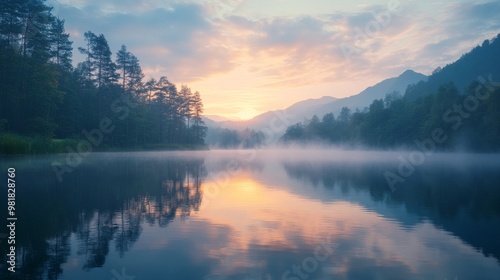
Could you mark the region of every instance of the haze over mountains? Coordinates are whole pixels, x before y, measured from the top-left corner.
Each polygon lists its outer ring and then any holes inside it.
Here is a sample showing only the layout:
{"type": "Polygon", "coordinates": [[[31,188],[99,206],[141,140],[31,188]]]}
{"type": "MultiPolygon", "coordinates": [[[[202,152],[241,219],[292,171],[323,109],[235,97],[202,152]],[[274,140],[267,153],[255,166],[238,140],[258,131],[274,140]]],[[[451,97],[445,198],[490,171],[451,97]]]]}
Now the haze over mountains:
{"type": "Polygon", "coordinates": [[[358,94],[331,102],[323,105],[308,112],[306,117],[310,117],[315,114],[320,118],[328,113],[333,113],[336,117],[344,106],[354,111],[356,108],[362,111],[366,107],[367,107],[376,99],[383,99],[388,94],[395,92],[401,95],[401,96],[405,94],[406,88],[410,85],[423,81],[427,81],[428,77],[422,74],[415,72],[412,70],[408,70],[397,77],[387,79],[373,86],[369,87],[358,94]]]}
{"type": "Polygon", "coordinates": [[[487,80],[494,83],[500,80],[500,33],[496,37],[490,40],[484,40],[482,44],[475,47],[469,52],[462,55],[460,59],[441,68],[436,69],[432,74],[427,81],[418,83],[414,86],[409,88],[406,94],[406,98],[414,99],[435,93],[439,86],[448,83],[453,83],[459,91],[463,91],[471,82],[476,81],[483,83],[487,80]]]}
{"type": "Polygon", "coordinates": [[[208,132],[206,142],[209,146],[220,147],[237,147],[242,144],[246,147],[258,147],[271,143],[268,141],[279,141],[284,144],[317,142],[354,147],[360,146],[377,148],[400,147],[408,147],[414,144],[414,139],[424,139],[432,134],[432,129],[443,128],[450,140],[439,147],[445,149],[496,150],[500,141],[500,132],[498,124],[500,117],[500,97],[498,91],[500,87],[500,46],[500,35],[490,40],[486,40],[456,61],[443,67],[439,67],[428,77],[422,74],[409,70],[396,77],[387,79],[352,96],[339,99],[327,96],[317,99],[310,99],[299,102],[285,109],[267,112],[246,121],[227,121],[217,122],[207,119],[208,132]],[[465,106],[469,112],[459,111],[465,106]]]}
{"type": "Polygon", "coordinates": [[[246,128],[258,130],[268,127],[274,118],[281,116],[287,116],[287,126],[311,118],[315,115],[321,118],[328,113],[338,116],[343,107],[349,108],[352,112],[365,110],[374,100],[384,99],[387,94],[397,93],[405,98],[414,99],[427,95],[435,93],[441,84],[453,83],[460,92],[472,82],[479,79],[496,81],[500,79],[500,57],[498,53],[500,46],[500,39],[485,40],[480,46],[473,47],[471,51],[463,55],[460,59],[434,71],[430,77],[408,69],[399,76],[386,79],[377,84],[367,88],[361,92],[352,96],[338,99],[330,96],[325,96],[321,98],[301,101],[285,109],[266,112],[246,121],[225,120],[217,116],[206,116],[204,120],[208,127],[218,127],[241,130],[246,128]]]}
{"type": "MultiPolygon", "coordinates": [[[[409,149],[416,148],[427,152],[439,149],[445,151],[500,151],[500,82],[500,36],[496,36],[464,55],[457,61],[434,71],[427,81],[421,81],[417,84],[410,84],[403,96],[390,96],[385,99],[375,99],[366,110],[361,111],[343,110],[337,117],[332,113],[323,115],[317,110],[318,115],[306,122],[293,124],[287,128],[280,140],[284,144],[326,143],[330,145],[341,145],[349,147],[364,147],[380,149],[405,148],[409,149]],[[421,146],[425,142],[427,146],[421,146]]],[[[410,71],[401,76],[411,75],[410,71]]],[[[334,112],[331,106],[328,111],[334,112]]]]}
{"type": "Polygon", "coordinates": [[[403,96],[408,85],[416,84],[422,81],[427,81],[428,77],[409,69],[397,77],[393,77],[382,81],[374,86],[369,87],[357,94],[347,97],[338,99],[330,96],[326,96],[316,99],[309,99],[298,102],[289,107],[282,110],[276,110],[263,113],[249,120],[242,121],[226,120],[218,116],[205,116],[204,120],[208,127],[219,127],[242,130],[246,128],[259,130],[268,127],[274,118],[286,117],[287,126],[310,118],[315,115],[321,118],[324,115],[331,112],[337,115],[343,107],[347,107],[353,111],[357,109],[362,110],[370,105],[373,100],[384,98],[387,94],[395,92],[403,96]]]}

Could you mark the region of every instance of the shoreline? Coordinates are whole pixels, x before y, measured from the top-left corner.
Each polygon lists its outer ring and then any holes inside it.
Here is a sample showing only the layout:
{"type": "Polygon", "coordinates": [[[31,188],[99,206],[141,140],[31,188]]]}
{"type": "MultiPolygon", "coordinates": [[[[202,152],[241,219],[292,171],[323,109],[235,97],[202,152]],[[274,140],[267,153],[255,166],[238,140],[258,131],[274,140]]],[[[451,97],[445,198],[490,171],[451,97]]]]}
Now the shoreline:
{"type": "MultiPolygon", "coordinates": [[[[23,156],[59,154],[71,153],[83,139],[59,139],[37,138],[15,134],[7,133],[0,136],[0,156],[23,156]]],[[[94,146],[90,152],[119,152],[164,151],[197,151],[210,150],[207,145],[195,144],[150,144],[152,145],[129,147],[121,147],[105,145],[94,146]]]]}

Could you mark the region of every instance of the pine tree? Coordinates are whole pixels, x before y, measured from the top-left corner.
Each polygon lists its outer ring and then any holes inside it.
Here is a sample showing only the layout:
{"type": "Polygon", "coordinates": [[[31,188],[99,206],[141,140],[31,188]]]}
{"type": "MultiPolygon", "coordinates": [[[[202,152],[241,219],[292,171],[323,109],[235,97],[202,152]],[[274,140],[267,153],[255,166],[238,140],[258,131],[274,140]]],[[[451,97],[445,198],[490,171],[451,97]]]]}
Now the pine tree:
{"type": "Polygon", "coordinates": [[[112,52],[111,52],[107,41],[103,33],[98,36],[89,31],[84,34],[87,42],[87,49],[79,48],[79,52],[88,56],[84,64],[83,62],[80,67],[85,72],[82,74],[87,75],[86,82],[95,85],[97,89],[98,101],[97,99],[98,107],[98,118],[101,119],[101,95],[104,88],[108,88],[117,82],[118,76],[115,63],[111,59],[112,52]]]}
{"type": "Polygon", "coordinates": [[[22,1],[19,0],[15,1],[0,1],[0,39],[2,43],[2,47],[7,46],[14,48],[18,47],[23,28],[23,19],[21,16],[21,7],[25,6],[27,2],[26,0],[22,1]]]}
{"type": "Polygon", "coordinates": [[[54,19],[52,15],[50,14],[51,8],[46,5],[43,0],[32,0],[30,1],[23,1],[24,3],[20,5],[18,12],[22,19],[23,24],[22,29],[22,53],[23,57],[29,56],[27,55],[36,56],[41,60],[49,58],[48,52],[49,44],[49,39],[45,32],[48,30],[51,23],[54,19]]]}
{"type": "Polygon", "coordinates": [[[193,95],[193,124],[192,128],[194,137],[194,140],[193,138],[195,144],[203,144],[207,132],[207,128],[202,118],[203,111],[204,111],[200,93],[197,90],[193,95]]]}
{"type": "Polygon", "coordinates": [[[50,31],[51,39],[51,47],[50,54],[53,62],[58,66],[61,71],[71,71],[72,67],[72,41],[69,40],[69,34],[65,32],[64,25],[64,20],[56,19],[52,22],[50,31]]]}
{"type": "Polygon", "coordinates": [[[96,68],[96,64],[94,63],[95,57],[93,51],[96,39],[96,35],[89,31],[84,33],[86,44],[86,48],[80,47],[78,49],[80,53],[86,55],[86,59],[84,62],[80,62],[77,67],[79,73],[82,78],[83,76],[83,85],[85,89],[89,89],[91,85],[95,85],[94,73],[96,68]]]}
{"type": "Polygon", "coordinates": [[[117,68],[121,71],[122,87],[123,93],[136,94],[136,95],[141,93],[143,89],[142,79],[145,77],[140,66],[139,61],[136,56],[135,56],[127,50],[126,46],[122,45],[121,49],[118,51],[117,56],[116,62],[117,68]]]}

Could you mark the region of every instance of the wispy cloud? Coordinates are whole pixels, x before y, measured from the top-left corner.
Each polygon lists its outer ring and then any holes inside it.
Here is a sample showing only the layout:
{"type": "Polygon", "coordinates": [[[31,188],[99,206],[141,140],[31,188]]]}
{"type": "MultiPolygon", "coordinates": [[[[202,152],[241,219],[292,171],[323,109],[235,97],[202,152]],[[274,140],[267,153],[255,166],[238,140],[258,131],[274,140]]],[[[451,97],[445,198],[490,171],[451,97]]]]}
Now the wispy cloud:
{"type": "MultiPolygon", "coordinates": [[[[449,63],[474,46],[500,32],[500,2],[464,1],[451,3],[442,1],[400,1],[401,11],[390,15],[390,22],[367,36],[362,36],[379,15],[387,10],[390,1],[381,1],[368,5],[358,1],[338,4],[333,1],[304,2],[300,1],[220,0],[216,1],[198,0],[187,1],[133,0],[118,1],[86,0],[59,0],[58,15],[66,19],[66,27],[71,33],[75,47],[83,45],[83,33],[88,30],[105,34],[114,52],[124,43],[139,58],[146,73],[153,76],[167,75],[175,83],[188,83],[205,87],[198,88],[210,102],[217,102],[215,96],[223,95],[233,103],[238,103],[238,92],[252,92],[256,97],[254,103],[246,105],[255,108],[264,108],[263,100],[269,101],[269,93],[280,99],[285,92],[294,92],[281,107],[303,99],[323,95],[344,96],[353,94],[362,86],[368,86],[374,81],[396,75],[409,68],[429,74],[435,67],[449,63]],[[343,43],[355,46],[359,51],[348,61],[340,47],[343,43]],[[226,75],[226,82],[215,86],[215,81],[225,81],[219,75],[226,75]],[[292,90],[298,87],[304,87],[305,93],[292,90]],[[334,91],[341,83],[344,90],[339,92],[334,91]],[[351,92],[346,85],[346,81],[352,81],[351,92]],[[315,92],[307,92],[307,87],[314,88],[315,92]]],[[[207,112],[217,114],[211,108],[206,101],[207,112]]]]}

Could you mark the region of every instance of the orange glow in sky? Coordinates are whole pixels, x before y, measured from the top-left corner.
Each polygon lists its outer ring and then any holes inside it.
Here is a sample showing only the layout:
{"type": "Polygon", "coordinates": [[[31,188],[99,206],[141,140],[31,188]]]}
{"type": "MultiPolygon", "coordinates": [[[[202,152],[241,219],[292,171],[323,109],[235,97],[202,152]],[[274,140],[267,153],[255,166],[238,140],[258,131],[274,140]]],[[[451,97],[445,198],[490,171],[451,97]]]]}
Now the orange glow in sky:
{"type": "MultiPolygon", "coordinates": [[[[244,0],[131,1],[119,2],[91,0],[48,0],[48,4],[53,5],[55,14],[66,20],[66,29],[70,33],[74,48],[85,46],[83,35],[88,30],[105,35],[114,54],[123,43],[138,57],[147,79],[165,76],[178,86],[184,84],[201,93],[207,115],[217,115],[233,119],[247,119],[269,110],[282,109],[302,100],[327,96],[340,98],[353,95],[385,79],[398,76],[409,69],[428,75],[436,68],[452,62],[484,40],[493,38],[498,32],[500,17],[490,9],[495,4],[470,0],[458,1],[410,1],[390,0],[362,1],[244,0]]],[[[75,51],[74,64],[84,59],[75,51]]]]}

